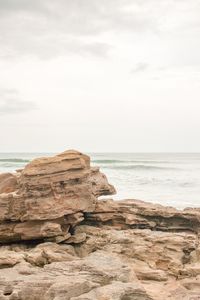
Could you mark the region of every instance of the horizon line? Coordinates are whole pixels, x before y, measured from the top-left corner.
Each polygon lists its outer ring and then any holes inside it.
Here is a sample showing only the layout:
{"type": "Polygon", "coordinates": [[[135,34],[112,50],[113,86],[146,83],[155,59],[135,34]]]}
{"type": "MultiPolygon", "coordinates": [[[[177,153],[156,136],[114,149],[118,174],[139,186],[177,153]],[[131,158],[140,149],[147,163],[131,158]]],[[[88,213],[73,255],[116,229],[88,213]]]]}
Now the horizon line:
{"type": "MultiPolygon", "coordinates": [[[[200,154],[200,151],[189,151],[185,152],[179,151],[133,151],[129,152],[125,151],[84,151],[76,150],[83,153],[92,154],[200,154]]],[[[0,150],[0,154],[50,154],[61,153],[65,151],[63,151],[24,151],[10,151],[6,152],[6,151],[1,152],[0,150]]],[[[71,150],[70,148],[69,150],[71,150]]],[[[74,148],[73,150],[75,150],[74,148]]],[[[68,150],[64,150],[66,151],[68,150]]]]}

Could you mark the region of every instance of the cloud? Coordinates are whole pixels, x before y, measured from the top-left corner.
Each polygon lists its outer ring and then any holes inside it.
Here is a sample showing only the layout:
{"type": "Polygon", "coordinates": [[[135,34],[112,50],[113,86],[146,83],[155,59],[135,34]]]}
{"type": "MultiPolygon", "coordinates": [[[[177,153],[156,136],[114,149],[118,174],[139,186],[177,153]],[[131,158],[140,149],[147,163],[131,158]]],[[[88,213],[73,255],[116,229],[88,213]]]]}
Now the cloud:
{"type": "Polygon", "coordinates": [[[11,89],[3,89],[5,90],[0,90],[0,115],[16,114],[26,112],[32,111],[32,110],[36,109],[36,104],[30,101],[25,101],[19,98],[19,94],[18,91],[11,89]]]}
{"type": "MultiPolygon", "coordinates": [[[[50,59],[58,56],[77,55],[81,56],[108,57],[111,51],[123,43],[121,37],[127,35],[130,41],[135,41],[139,43],[143,40],[150,34],[157,37],[165,43],[165,38],[177,41],[186,39],[194,33],[194,41],[198,33],[198,29],[200,25],[200,2],[197,0],[162,0],[164,1],[156,0],[84,0],[28,0],[22,0],[18,1],[12,0],[0,0],[0,58],[4,59],[19,58],[26,56],[33,56],[43,59],[50,59]]],[[[153,41],[152,35],[149,39],[153,41]]]]}
{"type": "Polygon", "coordinates": [[[33,55],[44,58],[45,55],[48,58],[69,53],[84,55],[86,54],[106,57],[112,45],[103,36],[108,33],[113,33],[117,35],[120,31],[138,32],[151,29],[156,21],[143,11],[139,0],[135,1],[133,6],[131,0],[83,0],[61,0],[57,1],[51,0],[33,0],[28,1],[22,0],[18,1],[8,0],[0,0],[0,57],[7,58],[23,55],[33,55]]]}
{"type": "Polygon", "coordinates": [[[0,8],[1,18],[18,18],[21,22],[13,24],[13,29],[25,22],[31,30],[41,34],[46,31],[52,33],[57,31],[77,35],[92,35],[104,32],[122,29],[132,30],[141,28],[143,29],[148,27],[150,23],[155,22],[147,13],[143,8],[144,4],[139,0],[135,0],[134,3],[130,0],[83,0],[60,0],[56,1],[52,0],[32,0],[28,1],[22,0],[18,1],[8,0],[0,0],[0,8]]]}
{"type": "Polygon", "coordinates": [[[132,68],[131,72],[132,74],[139,73],[146,71],[149,67],[149,64],[148,64],[144,62],[139,62],[141,63],[136,64],[134,68],[132,68]]]}

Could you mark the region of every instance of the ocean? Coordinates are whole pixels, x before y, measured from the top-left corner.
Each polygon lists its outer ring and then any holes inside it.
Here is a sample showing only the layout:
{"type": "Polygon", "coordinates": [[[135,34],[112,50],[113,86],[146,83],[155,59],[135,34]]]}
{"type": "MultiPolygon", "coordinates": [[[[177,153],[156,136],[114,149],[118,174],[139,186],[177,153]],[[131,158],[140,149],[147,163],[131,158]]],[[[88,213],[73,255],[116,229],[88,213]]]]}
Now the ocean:
{"type": "MultiPolygon", "coordinates": [[[[173,206],[180,209],[187,207],[200,207],[200,153],[115,153],[89,153],[92,165],[100,167],[102,172],[106,174],[110,183],[114,185],[117,191],[116,195],[112,197],[116,200],[123,199],[137,199],[173,206]]],[[[32,159],[37,157],[54,155],[50,153],[0,153],[0,173],[5,172],[12,172],[23,167],[32,159]]]]}

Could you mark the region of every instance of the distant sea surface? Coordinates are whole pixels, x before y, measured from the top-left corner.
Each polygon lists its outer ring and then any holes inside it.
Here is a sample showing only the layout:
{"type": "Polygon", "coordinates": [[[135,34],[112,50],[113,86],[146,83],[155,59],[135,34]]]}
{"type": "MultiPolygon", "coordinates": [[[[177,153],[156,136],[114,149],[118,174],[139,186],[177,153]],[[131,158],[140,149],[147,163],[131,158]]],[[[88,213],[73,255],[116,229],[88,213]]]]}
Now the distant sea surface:
{"type": "MultiPolygon", "coordinates": [[[[89,153],[92,165],[99,166],[106,175],[110,183],[114,185],[117,191],[117,195],[113,196],[114,199],[129,199],[133,198],[172,206],[179,208],[189,207],[200,207],[200,153],[195,154],[193,153],[134,153],[89,153]]],[[[0,153],[0,173],[5,172],[12,172],[23,167],[31,160],[37,157],[54,155],[50,153],[0,153]]]]}

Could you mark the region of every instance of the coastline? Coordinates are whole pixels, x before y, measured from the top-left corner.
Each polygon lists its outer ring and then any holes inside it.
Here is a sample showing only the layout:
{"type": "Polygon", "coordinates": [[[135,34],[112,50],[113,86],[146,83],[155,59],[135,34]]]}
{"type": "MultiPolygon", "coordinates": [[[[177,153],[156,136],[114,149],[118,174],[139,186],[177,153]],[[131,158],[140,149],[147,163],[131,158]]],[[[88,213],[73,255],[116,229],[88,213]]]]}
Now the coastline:
{"type": "Polygon", "coordinates": [[[36,159],[31,162],[22,170],[14,174],[0,174],[0,181],[0,287],[0,299],[35,300],[54,300],[68,299],[76,300],[129,299],[160,300],[199,299],[200,291],[200,247],[199,243],[200,209],[196,208],[190,208],[182,210],[132,199],[117,201],[110,199],[99,200],[99,197],[108,195],[110,197],[115,193],[115,189],[108,181],[105,175],[101,173],[98,167],[90,167],[90,157],[76,151],[70,150],[53,157],[36,159]]]}
{"type": "MultiPolygon", "coordinates": [[[[129,198],[138,199],[153,203],[157,203],[168,206],[172,206],[181,209],[188,207],[199,207],[200,181],[200,153],[183,153],[179,154],[175,153],[93,153],[89,155],[91,159],[91,165],[100,167],[102,171],[117,189],[117,194],[112,197],[116,200],[129,198]]],[[[0,153],[0,173],[11,172],[17,169],[21,169],[33,159],[39,157],[52,156],[55,154],[47,153],[0,153]]]]}

